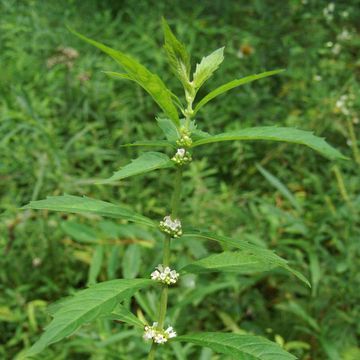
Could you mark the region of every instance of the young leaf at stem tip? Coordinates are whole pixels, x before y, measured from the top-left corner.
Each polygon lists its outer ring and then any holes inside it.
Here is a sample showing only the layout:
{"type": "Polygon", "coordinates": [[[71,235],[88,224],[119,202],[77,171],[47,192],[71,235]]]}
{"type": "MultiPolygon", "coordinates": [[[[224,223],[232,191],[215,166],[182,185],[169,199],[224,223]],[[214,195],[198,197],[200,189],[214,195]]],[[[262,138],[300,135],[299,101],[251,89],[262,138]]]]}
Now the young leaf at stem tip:
{"type": "MultiPolygon", "coordinates": [[[[126,74],[117,73],[117,77],[129,79],[135,81],[148,92],[159,106],[176,125],[179,126],[179,121],[178,112],[172,100],[171,92],[157,75],[152,73],[145,67],[132,57],[121,52],[113,49],[101,43],[91,39],[81,34],[70,28],[68,28],[72,33],[88,43],[96,47],[111,57],[121,65],[125,69],[126,74]]],[[[113,77],[114,73],[112,73],[113,77]]]]}
{"type": "Polygon", "coordinates": [[[187,90],[189,87],[189,79],[191,66],[190,63],[190,56],[186,49],[185,45],[180,42],[175,36],[171,30],[171,29],[164,17],[163,16],[162,23],[165,43],[164,44],[164,48],[167,54],[170,66],[173,72],[187,90]]]}

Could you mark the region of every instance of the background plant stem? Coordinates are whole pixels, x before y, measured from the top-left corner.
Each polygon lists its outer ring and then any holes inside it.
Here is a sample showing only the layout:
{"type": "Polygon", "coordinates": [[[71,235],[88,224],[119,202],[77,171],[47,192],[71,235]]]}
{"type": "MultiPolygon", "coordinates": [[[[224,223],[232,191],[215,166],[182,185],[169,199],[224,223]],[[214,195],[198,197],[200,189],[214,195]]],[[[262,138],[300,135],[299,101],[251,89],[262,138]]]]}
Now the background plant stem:
{"type": "MultiPolygon", "coordinates": [[[[182,168],[178,167],[176,171],[173,191],[171,203],[171,216],[173,220],[177,218],[179,211],[179,207],[181,198],[182,178],[182,168]]],[[[166,315],[168,299],[168,286],[164,284],[161,291],[160,300],[158,322],[158,328],[159,330],[163,329],[166,315]]],[[[169,266],[170,260],[170,248],[171,236],[167,235],[164,240],[163,249],[163,266],[169,266]]],[[[152,360],[155,359],[155,355],[157,348],[157,344],[153,343],[148,356],[148,360],[152,360]]]]}

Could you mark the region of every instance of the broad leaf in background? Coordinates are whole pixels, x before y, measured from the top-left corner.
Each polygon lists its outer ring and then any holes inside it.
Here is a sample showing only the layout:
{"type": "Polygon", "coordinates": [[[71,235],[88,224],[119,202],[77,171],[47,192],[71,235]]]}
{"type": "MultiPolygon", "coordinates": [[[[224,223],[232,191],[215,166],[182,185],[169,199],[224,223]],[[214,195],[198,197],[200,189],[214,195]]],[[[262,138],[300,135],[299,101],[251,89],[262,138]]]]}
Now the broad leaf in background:
{"type": "Polygon", "coordinates": [[[100,236],[98,232],[91,227],[85,224],[78,223],[73,221],[65,221],[60,224],[62,229],[65,233],[76,241],[87,244],[98,244],[100,241],[100,236]]]}
{"type": "Polygon", "coordinates": [[[214,254],[187,265],[180,270],[180,273],[202,273],[218,271],[227,272],[235,272],[239,274],[251,274],[265,271],[269,271],[279,266],[277,261],[275,262],[263,257],[262,254],[258,255],[251,251],[231,252],[227,251],[218,254],[214,254]]]}
{"type": "Polygon", "coordinates": [[[196,65],[196,69],[193,75],[193,83],[196,90],[202,86],[205,81],[207,81],[218,68],[224,59],[224,47],[223,47],[216,50],[208,56],[202,58],[201,62],[196,65]]]}
{"type": "Polygon", "coordinates": [[[102,245],[97,245],[94,250],[91,261],[91,263],[89,268],[88,279],[87,285],[93,285],[97,282],[97,278],[101,270],[102,265],[104,256],[104,246],[102,245]]]}
{"type": "Polygon", "coordinates": [[[272,185],[293,205],[296,210],[301,211],[301,206],[300,204],[295,197],[289,190],[278,178],[273,175],[259,164],[256,164],[256,167],[260,172],[269,182],[272,185]]]}
{"type": "Polygon", "coordinates": [[[122,66],[126,72],[126,74],[117,73],[117,76],[123,78],[130,79],[136,82],[148,92],[159,106],[176,125],[179,125],[178,112],[172,100],[171,93],[163,82],[159,77],[148,70],[136,60],[128,55],[104,45],[81,34],[69,28],[70,31],[83,40],[96,47],[110,56],[122,66]]]}
{"type": "Polygon", "coordinates": [[[165,154],[158,152],[148,152],[141,154],[138,158],[134,159],[131,163],[123,167],[118,171],[113,174],[109,179],[97,182],[101,184],[108,183],[119,180],[127,178],[133,176],[145,173],[158,169],[162,169],[167,168],[174,167],[174,162],[165,154]]]}
{"type": "Polygon", "coordinates": [[[130,244],[127,248],[124,255],[122,263],[123,278],[135,278],[139,272],[141,263],[141,247],[137,244],[130,244]]]}
{"type": "Polygon", "coordinates": [[[276,70],[264,72],[259,74],[249,76],[231,81],[217,88],[211,92],[202,99],[199,102],[195,107],[194,112],[194,116],[198,111],[199,109],[203,107],[203,106],[214,98],[234,88],[256,80],[277,74],[284,71],[283,69],[279,69],[281,70],[276,70]]]}
{"type": "Polygon", "coordinates": [[[47,327],[41,337],[30,349],[27,354],[29,356],[35,355],[51,344],[60,340],[72,334],[82,325],[90,322],[101,316],[109,314],[113,311],[118,302],[130,297],[138,290],[150,286],[154,282],[147,279],[121,279],[119,280],[113,280],[97,284],[87,289],[83,290],[61,303],[60,306],[54,314],[52,322],[47,327]]]}
{"type": "Polygon", "coordinates": [[[250,252],[257,256],[262,258],[264,262],[275,265],[284,269],[290,272],[310,287],[311,286],[308,280],[299,272],[291,268],[288,264],[286,260],[280,257],[270,250],[256,246],[245,241],[237,240],[227,237],[218,235],[213,233],[203,232],[194,232],[192,233],[186,233],[181,236],[184,237],[190,237],[207,239],[216,241],[225,245],[234,247],[245,251],[250,252]]]}
{"type": "Polygon", "coordinates": [[[55,196],[47,197],[45,200],[33,201],[22,208],[27,209],[44,209],[56,211],[60,211],[74,213],[89,213],[107,217],[118,218],[129,221],[154,227],[158,226],[152,220],[133,211],[128,209],[128,208],[103,201],[89,198],[69,195],[65,195],[61,196],[55,196]]]}
{"type": "Polygon", "coordinates": [[[164,18],[162,18],[162,21],[164,37],[165,42],[164,45],[168,58],[170,66],[173,72],[178,78],[185,88],[189,87],[190,63],[190,56],[186,49],[185,45],[183,44],[176,38],[168,24],[164,18]]]}
{"type": "Polygon", "coordinates": [[[229,355],[234,359],[243,360],[295,360],[296,357],[285,351],[277,344],[268,340],[268,339],[258,336],[229,333],[207,332],[209,333],[198,333],[179,336],[171,340],[190,343],[201,346],[210,348],[214,351],[218,353],[229,355]]]}
{"type": "Polygon", "coordinates": [[[211,136],[195,141],[192,146],[193,147],[215,142],[239,140],[243,141],[254,140],[263,140],[280,141],[301,144],[309,147],[326,157],[332,160],[337,159],[348,159],[341,154],[341,153],[326,142],[323,138],[316,136],[311,132],[297,129],[284,127],[267,126],[265,127],[256,127],[243,129],[211,136]]]}

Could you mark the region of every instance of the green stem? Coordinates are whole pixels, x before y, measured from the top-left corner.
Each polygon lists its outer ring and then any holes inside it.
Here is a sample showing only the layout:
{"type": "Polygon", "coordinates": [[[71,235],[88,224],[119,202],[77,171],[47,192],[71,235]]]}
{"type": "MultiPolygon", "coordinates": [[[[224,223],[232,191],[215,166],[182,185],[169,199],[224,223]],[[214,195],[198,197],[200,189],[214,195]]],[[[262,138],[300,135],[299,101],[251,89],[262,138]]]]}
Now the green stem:
{"type": "MultiPolygon", "coordinates": [[[[171,203],[171,215],[172,219],[176,219],[178,215],[179,211],[181,196],[182,174],[182,168],[178,167],[176,171],[175,178],[174,186],[171,203]]],[[[158,322],[158,330],[163,329],[166,315],[168,300],[168,286],[164,284],[161,291],[160,300],[158,322]]],[[[164,267],[169,266],[170,260],[170,247],[171,237],[167,235],[164,240],[163,251],[163,263],[164,267]]],[[[155,360],[155,355],[157,348],[157,346],[154,342],[151,347],[150,351],[148,355],[148,360],[155,360]]]]}

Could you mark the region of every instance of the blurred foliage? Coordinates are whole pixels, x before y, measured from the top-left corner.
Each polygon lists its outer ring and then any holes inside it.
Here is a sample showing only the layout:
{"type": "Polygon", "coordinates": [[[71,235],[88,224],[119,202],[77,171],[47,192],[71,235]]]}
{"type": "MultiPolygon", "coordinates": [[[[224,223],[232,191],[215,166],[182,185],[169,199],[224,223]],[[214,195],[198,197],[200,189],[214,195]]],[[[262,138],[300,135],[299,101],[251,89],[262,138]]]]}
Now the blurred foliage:
{"type": "MultiPolygon", "coordinates": [[[[143,91],[131,83],[109,79],[100,70],[116,70],[116,64],[68,33],[66,23],[85,34],[136,56],[176,91],[181,88],[169,70],[162,48],[161,15],[165,16],[193,55],[192,63],[221,46],[226,45],[224,65],[200,92],[199,98],[215,87],[233,78],[282,67],[287,69],[286,73],[238,89],[214,101],[197,115],[200,128],[212,133],[255,125],[282,125],[309,129],[324,137],[351,159],[346,162],[332,163],[303,147],[279,144],[237,142],[213,145],[197,151],[195,160],[185,174],[187,180],[182,211],[186,224],[194,224],[274,249],[310,278],[313,289],[307,289],[293,278],[279,272],[253,277],[241,277],[229,274],[184,277],[181,283],[181,291],[173,290],[171,319],[179,333],[200,330],[246,331],[267,336],[303,359],[355,360],[359,358],[360,313],[359,224],[360,196],[359,88],[360,10],[357,0],[335,3],[308,0],[264,1],[204,1],[200,2],[132,1],[23,1],[1,0],[0,5],[0,252],[0,358],[14,359],[38,337],[48,320],[47,305],[89,283],[121,276],[146,276],[159,261],[159,246],[154,235],[141,228],[91,217],[18,210],[26,202],[62,193],[81,194],[112,201],[120,201],[157,220],[165,214],[171,187],[165,170],[121,182],[115,186],[94,185],[94,179],[106,178],[136,155],[137,150],[119,146],[137,139],[154,139],[162,136],[153,119],[158,109],[143,91]]],[[[137,332],[123,325],[102,320],[41,354],[41,359],[115,359],[142,358],[149,348],[137,332]]],[[[180,241],[173,244],[177,255],[171,260],[179,265],[208,254],[210,244],[180,241]]],[[[127,307],[151,320],[156,309],[156,292],[140,293],[127,307]]],[[[174,344],[176,358],[220,359],[210,351],[174,344]]],[[[164,346],[163,359],[171,358],[164,346]]]]}

